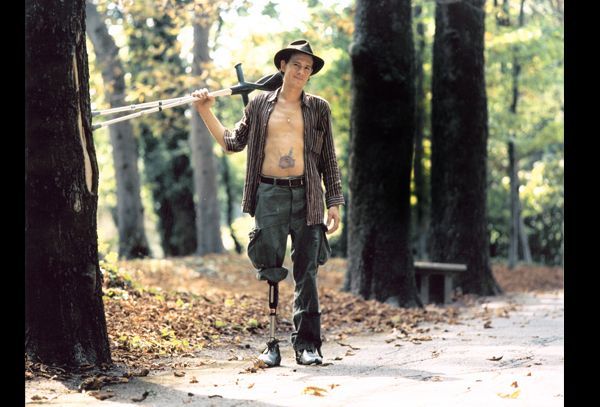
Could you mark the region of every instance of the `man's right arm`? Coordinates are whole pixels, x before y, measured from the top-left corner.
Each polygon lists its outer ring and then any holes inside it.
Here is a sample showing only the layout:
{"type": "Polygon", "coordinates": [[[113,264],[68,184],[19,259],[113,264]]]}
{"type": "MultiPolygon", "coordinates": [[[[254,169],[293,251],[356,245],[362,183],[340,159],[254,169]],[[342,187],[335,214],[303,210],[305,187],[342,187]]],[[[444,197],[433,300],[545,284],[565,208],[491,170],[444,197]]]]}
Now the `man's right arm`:
{"type": "Polygon", "coordinates": [[[222,148],[226,151],[228,151],[228,149],[224,139],[226,129],[214,114],[211,109],[215,101],[215,97],[209,95],[208,89],[202,89],[193,92],[191,95],[199,99],[194,102],[194,106],[213,137],[222,148]]]}

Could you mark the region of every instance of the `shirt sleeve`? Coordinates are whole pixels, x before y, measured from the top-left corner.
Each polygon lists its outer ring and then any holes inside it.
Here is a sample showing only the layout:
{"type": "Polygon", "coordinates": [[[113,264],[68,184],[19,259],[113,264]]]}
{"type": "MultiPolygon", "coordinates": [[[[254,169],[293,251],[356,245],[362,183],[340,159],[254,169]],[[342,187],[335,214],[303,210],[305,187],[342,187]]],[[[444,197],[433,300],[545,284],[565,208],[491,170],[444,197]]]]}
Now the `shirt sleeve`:
{"type": "Polygon", "coordinates": [[[322,127],[324,130],[324,135],[323,146],[319,160],[319,166],[322,170],[323,180],[325,187],[325,199],[327,208],[338,205],[344,205],[345,201],[342,192],[341,177],[336,156],[334,143],[333,139],[331,117],[331,110],[328,103],[324,102],[322,118],[322,127]]]}

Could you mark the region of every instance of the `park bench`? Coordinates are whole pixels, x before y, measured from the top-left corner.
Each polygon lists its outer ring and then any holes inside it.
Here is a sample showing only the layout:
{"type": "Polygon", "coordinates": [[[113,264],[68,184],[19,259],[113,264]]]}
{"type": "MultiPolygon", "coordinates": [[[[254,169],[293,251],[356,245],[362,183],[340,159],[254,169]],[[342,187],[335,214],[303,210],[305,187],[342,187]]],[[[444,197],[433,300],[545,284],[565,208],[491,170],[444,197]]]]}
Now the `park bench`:
{"type": "Polygon", "coordinates": [[[417,285],[422,302],[426,304],[430,302],[430,277],[435,275],[443,277],[443,296],[442,300],[444,304],[451,302],[453,290],[453,280],[456,274],[467,270],[467,266],[464,264],[427,262],[423,261],[415,261],[414,264],[415,276],[417,281],[417,285]]]}

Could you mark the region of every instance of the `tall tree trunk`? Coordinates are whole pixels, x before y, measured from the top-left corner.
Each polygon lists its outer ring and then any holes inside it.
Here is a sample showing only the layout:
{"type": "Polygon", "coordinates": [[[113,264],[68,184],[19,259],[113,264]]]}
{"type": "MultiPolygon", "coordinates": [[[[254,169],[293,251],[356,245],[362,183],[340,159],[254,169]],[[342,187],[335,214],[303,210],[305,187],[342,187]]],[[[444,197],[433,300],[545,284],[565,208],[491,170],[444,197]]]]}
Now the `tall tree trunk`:
{"type": "MultiPolygon", "coordinates": [[[[117,224],[119,235],[119,256],[127,259],[144,257],[150,255],[150,249],[144,229],[144,211],[141,199],[140,188],[140,179],[137,166],[138,158],[138,149],[131,123],[126,120],[108,127],[112,148],[117,190],[117,224]]],[[[111,107],[118,107],[126,105],[125,98],[125,90],[124,70],[118,56],[118,50],[103,21],[102,17],[90,0],[86,2],[87,33],[93,44],[97,63],[101,71],[104,84],[104,88],[111,107]]]]}
{"type": "Polygon", "coordinates": [[[410,241],[410,181],[413,151],[415,98],[414,77],[414,51],[411,28],[411,9],[409,0],[388,0],[375,3],[365,0],[357,0],[356,7],[354,41],[350,50],[352,69],[352,82],[353,100],[351,116],[350,163],[349,183],[350,187],[348,245],[348,284],[352,292],[366,298],[403,306],[423,305],[417,295],[410,241]]]}
{"type": "Polygon", "coordinates": [[[435,261],[467,264],[468,269],[458,281],[464,292],[486,295],[493,295],[500,292],[500,288],[494,279],[489,262],[489,233],[487,229],[486,191],[487,141],[488,136],[487,117],[487,104],[484,71],[484,0],[465,0],[460,2],[436,3],[434,44],[433,51],[432,104],[431,241],[430,257],[435,261]]]}
{"type": "MultiPolygon", "coordinates": [[[[224,251],[220,229],[220,213],[217,189],[217,168],[213,152],[214,143],[209,131],[195,109],[191,109],[192,113],[190,139],[194,172],[196,223],[197,244],[196,253],[201,256],[210,253],[220,253],[224,251]]],[[[197,9],[193,24],[194,36],[192,75],[199,78],[203,71],[202,65],[210,61],[208,46],[208,39],[210,24],[206,15],[197,9]]]]}
{"type": "Polygon", "coordinates": [[[519,215],[519,192],[518,171],[515,154],[514,142],[512,140],[508,142],[509,169],[510,189],[510,207],[511,211],[510,224],[510,229],[508,259],[508,266],[510,269],[514,268],[518,260],[518,247],[519,215]]]}
{"type": "MultiPolygon", "coordinates": [[[[532,260],[527,235],[525,230],[521,212],[521,206],[519,194],[519,188],[520,184],[518,174],[519,165],[514,141],[516,134],[512,131],[511,139],[508,143],[509,159],[509,173],[511,197],[511,221],[509,247],[509,258],[508,265],[510,269],[514,268],[518,260],[519,256],[518,246],[520,242],[524,261],[531,264],[532,260]]],[[[517,49],[513,48],[512,92],[512,101],[509,110],[512,115],[516,116],[519,97],[519,88],[518,83],[521,67],[517,49]]],[[[521,0],[518,27],[520,28],[524,26],[524,0],[521,0]]],[[[508,15],[508,2],[505,0],[504,6],[505,10],[508,15]]]]}
{"type": "Polygon", "coordinates": [[[427,186],[423,161],[424,159],[424,133],[425,107],[426,101],[424,91],[424,76],[423,67],[425,47],[425,42],[424,25],[421,19],[422,8],[418,4],[415,8],[416,31],[417,35],[415,58],[416,94],[415,144],[414,159],[414,172],[415,194],[417,199],[416,208],[416,228],[417,250],[417,257],[421,259],[427,259],[427,217],[429,202],[427,191],[427,186]]]}
{"type": "Polygon", "coordinates": [[[227,224],[230,231],[230,235],[234,243],[236,253],[241,254],[243,250],[242,246],[235,235],[232,225],[234,220],[234,214],[233,216],[234,206],[234,196],[230,174],[230,167],[227,156],[227,155],[223,153],[221,162],[222,164],[222,177],[227,199],[226,204],[226,212],[227,224]]]}
{"type": "Polygon", "coordinates": [[[57,2],[27,0],[26,5],[26,92],[25,257],[25,353],[33,360],[52,365],[76,366],[111,363],[111,358],[102,298],[102,276],[98,261],[96,216],[97,212],[98,170],[92,135],[85,28],[85,0],[57,2]]]}
{"type": "Polygon", "coordinates": [[[141,138],[144,155],[146,176],[152,186],[152,194],[158,219],[158,230],[163,251],[165,256],[182,256],[194,254],[196,248],[195,216],[192,187],[193,176],[188,156],[180,152],[182,143],[186,142],[186,136],[178,129],[162,137],[157,137],[147,125],[141,124],[141,138]],[[154,162],[154,166],[149,164],[154,162]]]}

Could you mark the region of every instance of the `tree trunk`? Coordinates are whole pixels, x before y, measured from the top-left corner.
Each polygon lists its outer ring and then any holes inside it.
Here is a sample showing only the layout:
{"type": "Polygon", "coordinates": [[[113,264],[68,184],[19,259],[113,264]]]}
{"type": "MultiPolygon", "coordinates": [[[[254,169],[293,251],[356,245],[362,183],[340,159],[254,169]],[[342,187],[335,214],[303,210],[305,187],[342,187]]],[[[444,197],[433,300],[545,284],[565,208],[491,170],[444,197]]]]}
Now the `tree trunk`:
{"type": "Polygon", "coordinates": [[[234,196],[230,174],[230,168],[228,160],[227,155],[223,154],[221,162],[222,162],[222,177],[227,199],[226,204],[226,210],[227,224],[230,231],[230,235],[234,243],[236,253],[241,254],[243,250],[242,246],[235,235],[232,225],[234,220],[234,214],[233,216],[234,206],[234,196]]]}
{"type": "Polygon", "coordinates": [[[487,229],[486,191],[487,141],[488,136],[486,91],[484,73],[484,0],[466,0],[461,2],[436,3],[434,45],[433,50],[432,111],[431,226],[431,241],[430,258],[435,261],[467,264],[468,269],[458,282],[464,292],[493,296],[501,291],[492,274],[489,262],[489,233],[487,229]]]}
{"type": "MultiPolygon", "coordinates": [[[[201,118],[195,109],[191,109],[192,113],[190,139],[194,172],[196,224],[197,243],[196,254],[202,256],[209,253],[220,253],[224,251],[220,229],[220,214],[217,187],[217,168],[213,152],[214,143],[211,135],[201,118]]],[[[192,76],[199,78],[203,70],[202,65],[210,61],[208,49],[208,38],[210,25],[207,16],[202,14],[196,14],[193,26],[194,34],[194,58],[192,68],[192,76]]]]}
{"type": "MultiPolygon", "coordinates": [[[[116,179],[117,195],[117,225],[119,233],[119,256],[126,259],[146,257],[150,255],[150,250],[144,229],[144,212],[140,192],[140,181],[137,164],[138,160],[138,150],[131,123],[126,120],[108,127],[112,149],[116,179]]],[[[108,32],[101,16],[94,5],[88,1],[86,3],[87,33],[94,47],[97,64],[101,71],[104,84],[104,88],[111,107],[118,107],[126,105],[125,98],[125,89],[124,70],[118,56],[118,50],[113,39],[108,32]]]]}
{"type": "Polygon", "coordinates": [[[417,199],[416,208],[416,223],[417,257],[424,260],[428,257],[426,248],[427,244],[427,216],[429,203],[425,173],[423,162],[424,158],[424,133],[425,107],[426,101],[424,91],[424,77],[423,66],[425,47],[424,23],[420,20],[422,10],[421,6],[415,6],[415,18],[418,22],[416,28],[417,37],[415,57],[416,97],[416,103],[414,169],[415,194],[417,199]]]}
{"type": "Polygon", "coordinates": [[[180,153],[182,143],[186,142],[186,136],[178,129],[162,137],[155,136],[149,126],[141,124],[141,137],[146,165],[144,166],[147,178],[151,184],[152,194],[158,219],[158,230],[163,251],[165,257],[192,255],[196,249],[195,217],[192,186],[192,180],[193,176],[188,156],[180,153]]]}
{"type": "Polygon", "coordinates": [[[98,170],[92,135],[85,28],[85,0],[51,2],[28,0],[26,4],[26,148],[25,201],[25,353],[29,358],[46,364],[74,367],[90,364],[97,365],[111,362],[111,358],[102,298],[102,276],[98,261],[96,216],[97,212],[98,170]]]}
{"type": "Polygon", "coordinates": [[[509,169],[510,189],[510,202],[511,214],[509,243],[508,264],[509,269],[513,269],[518,261],[518,252],[519,218],[519,191],[518,172],[515,154],[514,142],[512,140],[508,142],[509,169]]]}
{"type": "Polygon", "coordinates": [[[403,306],[422,306],[417,294],[410,243],[410,181],[413,151],[415,106],[414,67],[410,0],[390,0],[374,3],[364,0],[357,0],[356,7],[354,41],[351,47],[352,81],[353,100],[351,118],[350,163],[349,186],[350,190],[348,244],[348,284],[352,292],[366,299],[373,299],[403,306]]]}
{"type": "MultiPolygon", "coordinates": [[[[517,157],[515,144],[512,140],[508,142],[509,158],[509,173],[511,197],[511,218],[509,254],[509,260],[508,265],[510,269],[514,268],[519,258],[519,243],[521,243],[522,252],[524,260],[528,263],[532,262],[531,254],[527,236],[522,218],[519,191],[520,184],[518,174],[518,170],[519,166],[517,157]]],[[[516,116],[519,97],[519,91],[518,82],[521,69],[521,65],[518,56],[517,49],[513,48],[512,93],[512,102],[509,110],[512,115],[516,116]]],[[[518,27],[520,28],[524,26],[524,0],[521,0],[518,27]]],[[[508,13],[508,2],[505,0],[505,12],[508,13]]],[[[514,131],[510,138],[514,139],[516,135],[514,131]]]]}

